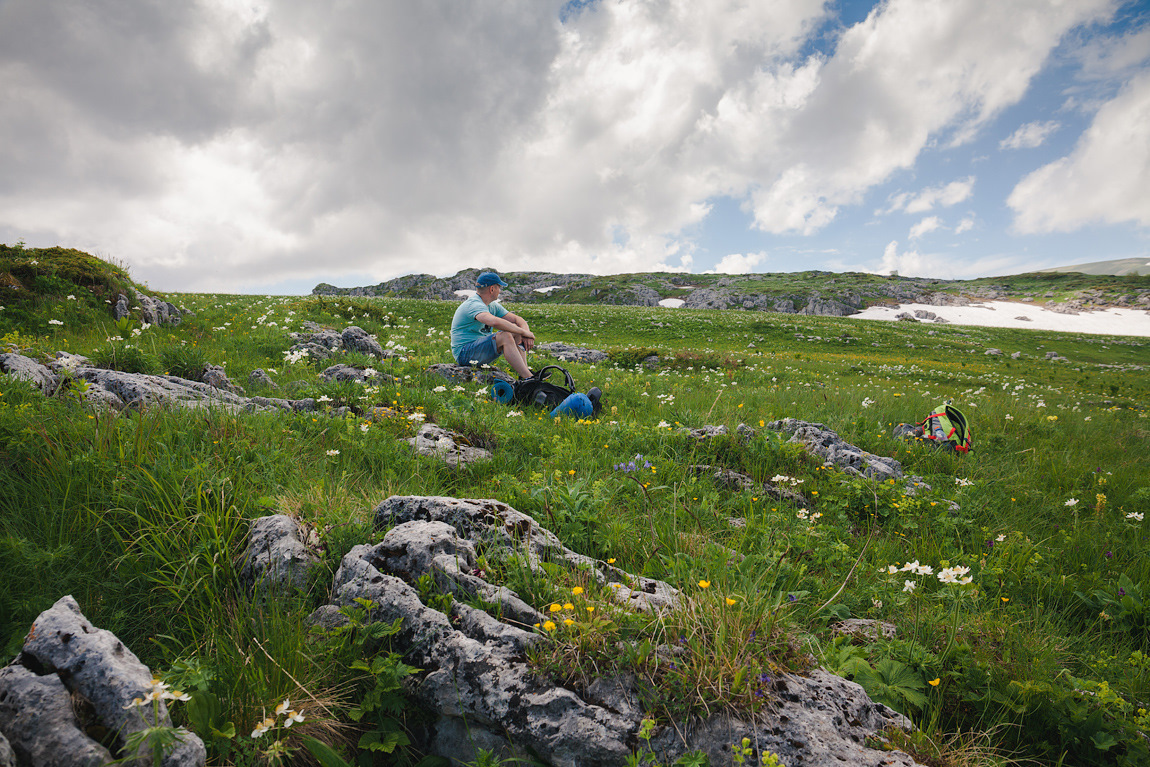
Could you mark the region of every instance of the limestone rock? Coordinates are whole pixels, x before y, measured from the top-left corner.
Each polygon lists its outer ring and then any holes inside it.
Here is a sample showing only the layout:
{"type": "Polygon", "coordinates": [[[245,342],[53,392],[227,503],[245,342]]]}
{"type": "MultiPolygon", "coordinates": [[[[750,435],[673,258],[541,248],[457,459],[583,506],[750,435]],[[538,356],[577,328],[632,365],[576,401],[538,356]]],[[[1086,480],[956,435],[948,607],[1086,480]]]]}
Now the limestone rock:
{"type": "Polygon", "coordinates": [[[547,353],[562,362],[580,362],[593,364],[609,360],[609,355],[604,351],[571,345],[561,342],[551,342],[551,343],[536,345],[536,349],[547,353]]]}
{"type": "MultiPolygon", "coordinates": [[[[40,676],[20,665],[14,664],[0,670],[0,733],[15,765],[17,756],[23,764],[87,767],[111,764],[114,759],[108,749],[86,735],[72,709],[70,693],[56,674],[40,676]]],[[[0,764],[5,763],[2,755],[4,748],[0,746],[0,764]]]]}
{"type": "Polygon", "coordinates": [[[394,377],[379,372],[371,368],[360,368],[340,363],[327,368],[319,375],[327,381],[352,381],[360,383],[371,383],[375,384],[387,381],[394,381],[394,377]]]}
{"type": "Polygon", "coordinates": [[[833,632],[846,636],[857,637],[874,640],[879,638],[894,639],[897,634],[897,628],[894,624],[884,621],[869,619],[850,618],[839,622],[832,626],[833,632]]]}
{"type": "Polygon", "coordinates": [[[278,385],[273,381],[268,373],[262,368],[257,368],[250,373],[248,377],[248,383],[250,387],[252,385],[270,388],[278,388],[278,385]]]}
{"type": "MultiPolygon", "coordinates": [[[[373,546],[356,546],[344,557],[333,584],[333,603],[346,606],[368,598],[376,605],[371,618],[389,623],[400,619],[400,630],[392,642],[407,649],[407,660],[422,669],[424,674],[411,693],[421,704],[440,715],[458,736],[459,729],[478,726],[483,733],[500,732],[522,749],[529,749],[548,762],[562,767],[603,767],[622,764],[629,753],[638,723],[580,699],[573,691],[546,683],[526,661],[525,648],[539,639],[538,635],[502,623],[462,603],[454,602],[448,615],[421,604],[416,590],[399,578],[380,571],[372,562],[373,546]]],[[[437,740],[439,747],[449,746],[454,751],[442,754],[462,762],[473,758],[475,745],[492,745],[490,737],[469,747],[460,738],[437,740]]]]}
{"type": "MultiPolygon", "coordinates": [[[[5,669],[0,677],[0,728],[10,737],[18,730],[8,722],[25,717],[47,717],[41,724],[56,723],[59,727],[36,726],[32,741],[14,742],[14,750],[31,752],[43,738],[52,738],[52,759],[34,764],[104,764],[105,749],[80,731],[78,739],[69,728],[76,729],[58,710],[62,692],[81,697],[89,703],[97,724],[107,731],[118,734],[118,747],[122,748],[126,737],[153,724],[173,725],[162,700],[157,707],[159,721],[153,721],[153,707],[128,705],[152,691],[152,672],[110,632],[95,627],[86,619],[73,597],[65,596],[35,619],[16,663],[5,669]],[[7,708],[15,691],[23,691],[28,702],[8,713],[7,708]],[[41,706],[28,705],[34,699],[42,702],[41,706]]],[[[181,743],[162,761],[163,767],[202,767],[207,759],[204,745],[196,735],[180,728],[181,743]]],[[[150,760],[136,759],[128,762],[135,767],[150,764],[150,760]]]]}
{"type": "Polygon", "coordinates": [[[133,289],[137,301],[141,308],[141,318],[146,323],[156,325],[167,325],[176,326],[182,322],[183,314],[181,310],[172,303],[147,295],[137,290],[133,289]]]}
{"type": "Polygon", "coordinates": [[[54,393],[59,383],[59,379],[51,370],[32,359],[16,353],[5,353],[0,355],[0,371],[21,380],[27,381],[47,395],[54,393]]]}
{"type": "Polygon", "coordinates": [[[321,346],[329,352],[341,348],[343,344],[342,335],[332,329],[322,328],[309,322],[305,327],[310,327],[313,332],[303,333],[290,333],[289,338],[296,342],[297,347],[312,345],[321,346]]]}
{"type": "Polygon", "coordinates": [[[991,356],[1002,356],[1003,352],[999,349],[995,348],[988,348],[984,353],[984,355],[991,356]]]}
{"type": "Polygon", "coordinates": [[[904,716],[870,700],[861,686],[818,668],[806,677],[788,673],[770,681],[773,701],[757,719],[745,720],[723,715],[663,729],[652,738],[652,748],[664,763],[696,748],[708,755],[711,764],[729,763],[731,745],[747,737],[759,754],[769,751],[778,755],[780,762],[790,767],[923,767],[902,751],[884,751],[867,747],[864,742],[868,736],[892,727],[908,729],[913,725],[904,716]]]}
{"type": "Polygon", "coordinates": [[[262,517],[252,521],[248,545],[244,555],[240,578],[249,587],[261,592],[290,592],[307,589],[310,571],[319,563],[319,557],[305,542],[305,535],[296,521],[290,517],[281,514],[262,517]]]}
{"type": "Polygon", "coordinates": [[[391,356],[392,352],[385,353],[380,344],[360,327],[356,326],[350,326],[343,330],[340,336],[343,348],[348,351],[357,352],[383,359],[387,356],[391,356]]]}
{"type": "Polygon", "coordinates": [[[243,389],[229,379],[224,368],[216,365],[207,365],[204,371],[201,375],[201,381],[211,387],[231,392],[235,394],[243,394],[243,389]]]}
{"type": "Polygon", "coordinates": [[[315,359],[326,360],[331,358],[332,352],[330,348],[319,343],[309,341],[295,344],[288,349],[288,353],[293,353],[306,352],[307,357],[315,359]]]}
{"type": "Polygon", "coordinates": [[[768,423],[767,428],[792,435],[789,442],[802,444],[807,451],[846,472],[860,474],[869,478],[888,479],[901,477],[903,473],[901,465],[897,460],[872,454],[844,441],[834,432],[826,428],[823,424],[807,422],[790,418],[768,423]]]}
{"type": "Polygon", "coordinates": [[[530,517],[499,501],[462,499],[434,496],[392,496],[378,505],[373,512],[374,524],[378,530],[412,521],[428,521],[443,522],[454,528],[459,536],[487,546],[499,546],[527,557],[529,566],[541,571],[541,562],[546,560],[566,562],[569,566],[586,568],[600,585],[620,584],[612,589],[618,602],[645,612],[662,610],[674,606],[679,598],[679,592],[665,582],[630,574],[604,562],[579,554],[565,547],[553,533],[538,524],[530,517]]]}
{"type": "Polygon", "coordinates": [[[117,322],[122,319],[130,315],[128,298],[124,293],[119,293],[113,309],[113,317],[117,322]]]}
{"type": "Polygon", "coordinates": [[[453,364],[437,363],[427,367],[427,372],[437,375],[451,382],[477,382],[488,385],[500,380],[511,382],[515,381],[513,377],[496,368],[478,368],[453,364]]]}
{"type": "Polygon", "coordinates": [[[449,431],[434,424],[424,423],[419,428],[415,436],[407,441],[413,446],[417,454],[440,459],[452,467],[456,467],[478,461],[491,459],[492,455],[488,450],[470,445],[462,434],[449,431]]]}

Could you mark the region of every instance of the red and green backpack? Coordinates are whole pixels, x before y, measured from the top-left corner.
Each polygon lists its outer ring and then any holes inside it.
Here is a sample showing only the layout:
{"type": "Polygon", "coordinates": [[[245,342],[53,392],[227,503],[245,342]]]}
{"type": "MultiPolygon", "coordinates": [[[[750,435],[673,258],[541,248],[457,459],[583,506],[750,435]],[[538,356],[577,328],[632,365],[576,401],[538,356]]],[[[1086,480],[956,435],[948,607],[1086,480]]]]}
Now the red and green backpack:
{"type": "Polygon", "coordinates": [[[922,429],[922,438],[935,440],[940,446],[957,452],[966,453],[971,449],[970,427],[966,416],[954,406],[947,403],[943,403],[936,407],[931,414],[916,425],[922,429]]]}

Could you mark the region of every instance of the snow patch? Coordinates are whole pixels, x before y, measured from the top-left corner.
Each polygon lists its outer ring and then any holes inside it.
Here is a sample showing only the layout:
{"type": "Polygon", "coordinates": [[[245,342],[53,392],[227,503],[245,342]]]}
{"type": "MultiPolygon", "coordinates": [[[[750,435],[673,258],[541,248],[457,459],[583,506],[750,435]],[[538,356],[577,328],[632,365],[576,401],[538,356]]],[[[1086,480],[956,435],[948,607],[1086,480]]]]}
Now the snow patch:
{"type": "Polygon", "coordinates": [[[684,305],[685,301],[681,299],[670,298],[659,300],[658,305],[663,307],[674,308],[678,308],[684,305]]]}
{"type": "MultiPolygon", "coordinates": [[[[920,309],[932,312],[952,324],[1010,328],[1034,329],[1081,333],[1150,337],[1150,312],[1136,309],[1113,308],[1097,311],[1083,311],[1075,315],[1063,314],[1029,303],[996,301],[967,306],[940,306],[912,303],[895,306],[873,306],[853,315],[848,319],[875,320],[894,320],[896,315],[903,312],[913,313],[920,309]],[[1018,318],[1023,313],[1029,320],[1018,318]],[[986,310],[995,310],[993,315],[986,310]]],[[[927,324],[934,324],[929,320],[919,320],[927,324]]]]}

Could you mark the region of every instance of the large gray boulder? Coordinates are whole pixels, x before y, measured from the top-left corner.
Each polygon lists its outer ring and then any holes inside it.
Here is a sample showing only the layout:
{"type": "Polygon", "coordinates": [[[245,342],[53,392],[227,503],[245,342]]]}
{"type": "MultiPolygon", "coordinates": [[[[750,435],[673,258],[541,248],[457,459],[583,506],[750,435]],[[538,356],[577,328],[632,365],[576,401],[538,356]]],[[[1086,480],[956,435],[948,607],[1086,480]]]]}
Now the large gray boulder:
{"type": "Polygon", "coordinates": [[[16,757],[7,739],[0,732],[0,767],[17,767],[16,757]]]}
{"type": "Polygon", "coordinates": [[[304,540],[308,537],[295,520],[286,515],[279,514],[258,518],[252,522],[247,549],[243,555],[240,578],[248,587],[260,592],[292,592],[306,589],[312,569],[318,565],[320,558],[304,540]]]}
{"type": "Polygon", "coordinates": [[[909,729],[913,726],[907,718],[870,699],[861,686],[821,669],[815,669],[809,675],[783,674],[769,681],[770,701],[759,715],[742,719],[721,714],[697,721],[664,728],[652,738],[652,749],[666,762],[692,749],[702,750],[709,757],[711,765],[729,763],[731,745],[749,739],[758,756],[767,752],[775,753],[786,767],[923,767],[905,752],[880,750],[864,745],[867,738],[890,728],[909,729]]]}
{"type": "Polygon", "coordinates": [[[108,749],[86,735],[72,708],[70,692],[56,674],[41,676],[20,665],[11,665],[0,670],[0,732],[18,765],[52,765],[86,767],[111,764],[114,759],[108,749]]]}
{"type": "Polygon", "coordinates": [[[47,395],[54,393],[59,384],[59,377],[45,366],[28,357],[14,353],[2,353],[0,357],[0,371],[17,379],[27,381],[47,395]]]}
{"type": "MultiPolygon", "coordinates": [[[[91,709],[92,724],[115,736],[116,748],[122,750],[129,735],[154,725],[173,726],[163,699],[156,707],[131,705],[155,691],[152,672],[110,632],[91,625],[72,596],[63,597],[36,618],[15,663],[0,672],[0,728],[21,760],[34,765],[99,765],[112,763],[108,749],[88,737],[73,714],[68,697],[82,698],[91,709]],[[36,754],[48,755],[41,761],[36,754]]],[[[202,767],[207,759],[203,742],[192,732],[179,728],[180,743],[162,761],[163,767],[202,767]]],[[[152,764],[145,747],[137,755],[127,754],[129,766],[140,767],[152,764]]]]}
{"type": "Polygon", "coordinates": [[[892,458],[875,455],[844,441],[834,432],[821,423],[813,423],[791,418],[786,418],[766,424],[766,428],[792,435],[789,442],[802,445],[809,453],[823,459],[828,466],[832,465],[848,473],[882,480],[900,478],[903,474],[901,464],[892,458]]]}
{"type": "Polygon", "coordinates": [[[387,356],[391,356],[390,351],[386,354],[379,343],[361,328],[357,326],[349,326],[341,332],[341,341],[345,350],[366,354],[382,360],[387,356]]]}

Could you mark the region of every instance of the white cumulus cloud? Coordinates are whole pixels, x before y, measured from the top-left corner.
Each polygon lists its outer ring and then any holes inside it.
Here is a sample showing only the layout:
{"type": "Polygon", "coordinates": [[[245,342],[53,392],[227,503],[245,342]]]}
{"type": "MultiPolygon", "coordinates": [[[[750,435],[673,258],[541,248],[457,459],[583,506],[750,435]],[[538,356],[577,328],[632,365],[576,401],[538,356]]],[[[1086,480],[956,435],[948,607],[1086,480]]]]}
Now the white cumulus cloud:
{"type": "Polygon", "coordinates": [[[745,274],[750,273],[767,258],[767,254],[763,252],[744,254],[729,254],[722,258],[714,267],[704,272],[710,274],[745,274]]]}
{"type": "Polygon", "coordinates": [[[1041,146],[1051,134],[1062,125],[1056,121],[1035,121],[1024,124],[1008,137],[1002,140],[999,145],[1000,149],[1018,149],[1035,148],[1041,146]]]}
{"type": "Polygon", "coordinates": [[[911,227],[908,237],[913,240],[942,227],[942,220],[936,216],[930,216],[923,219],[911,227]]]}
{"type": "Polygon", "coordinates": [[[1020,233],[1036,233],[1074,230],[1093,222],[1112,223],[1131,222],[1150,227],[1150,73],[1144,73],[1129,81],[1114,98],[1101,107],[1071,153],[1028,174],[1014,188],[1007,201],[1015,214],[1014,226],[1020,233]]]}

